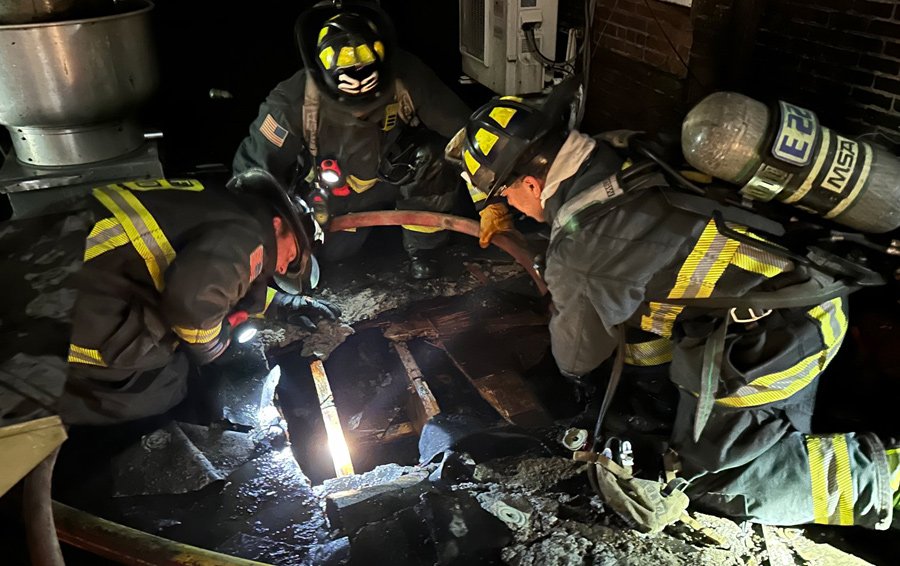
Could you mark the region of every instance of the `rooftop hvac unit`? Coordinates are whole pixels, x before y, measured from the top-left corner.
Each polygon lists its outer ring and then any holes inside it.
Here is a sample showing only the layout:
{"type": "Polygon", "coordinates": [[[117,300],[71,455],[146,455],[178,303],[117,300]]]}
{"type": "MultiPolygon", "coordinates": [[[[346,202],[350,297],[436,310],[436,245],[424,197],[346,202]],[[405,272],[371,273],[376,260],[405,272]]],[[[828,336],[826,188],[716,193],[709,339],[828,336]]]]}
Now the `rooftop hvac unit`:
{"type": "Polygon", "coordinates": [[[535,42],[542,55],[553,59],[556,51],[557,0],[460,0],[460,48],[463,72],[475,80],[500,94],[521,94],[541,91],[547,78],[543,64],[531,53],[523,26],[533,26],[535,42]]]}

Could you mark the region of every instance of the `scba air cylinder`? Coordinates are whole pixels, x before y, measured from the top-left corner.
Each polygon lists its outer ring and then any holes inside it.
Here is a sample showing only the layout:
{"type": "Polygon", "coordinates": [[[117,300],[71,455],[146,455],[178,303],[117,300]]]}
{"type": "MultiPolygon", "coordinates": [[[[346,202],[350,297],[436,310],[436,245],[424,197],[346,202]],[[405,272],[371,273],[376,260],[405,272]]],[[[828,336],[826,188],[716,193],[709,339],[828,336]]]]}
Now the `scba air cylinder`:
{"type": "Polygon", "coordinates": [[[821,125],[814,112],[782,101],[773,109],[747,96],[730,92],[717,92],[706,97],[689,112],[682,125],[682,148],[687,161],[694,167],[710,175],[742,186],[741,193],[752,199],[764,201],[775,199],[864,232],[883,233],[900,227],[900,159],[880,147],[845,137],[821,125]]]}

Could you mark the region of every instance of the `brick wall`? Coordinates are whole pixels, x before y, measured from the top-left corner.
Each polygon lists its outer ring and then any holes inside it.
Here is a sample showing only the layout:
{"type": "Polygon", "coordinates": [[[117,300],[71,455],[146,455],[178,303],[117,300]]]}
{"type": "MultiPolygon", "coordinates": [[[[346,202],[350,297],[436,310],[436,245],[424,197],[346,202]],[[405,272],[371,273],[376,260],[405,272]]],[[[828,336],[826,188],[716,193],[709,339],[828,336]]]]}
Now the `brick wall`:
{"type": "Polygon", "coordinates": [[[728,6],[731,0],[694,0],[694,7],[690,8],[656,0],[598,0],[592,32],[594,49],[591,66],[590,103],[587,109],[583,129],[590,131],[621,128],[677,131],[689,100],[704,88],[695,77],[713,72],[704,68],[689,72],[685,64],[694,67],[696,61],[712,70],[711,58],[703,59],[704,54],[713,53],[719,48],[707,28],[719,24],[722,11],[713,9],[718,2],[728,6]]]}
{"type": "Polygon", "coordinates": [[[770,2],[771,8],[763,16],[747,84],[748,93],[761,98],[781,97],[814,109],[824,123],[849,134],[884,133],[894,142],[878,136],[888,145],[900,150],[900,20],[900,0],[820,0],[814,3],[797,0],[770,2]]]}
{"type": "Polygon", "coordinates": [[[736,89],[768,103],[780,98],[814,109],[825,124],[852,135],[881,132],[896,141],[886,144],[900,150],[900,0],[694,0],[690,9],[656,0],[599,0],[593,26],[593,54],[591,68],[590,99],[583,126],[588,132],[625,127],[637,129],[677,129],[687,108],[713,90],[736,89]],[[663,26],[676,48],[669,47],[659,27],[663,26]],[[689,74],[674,52],[689,64],[689,74]]]}
{"type": "Polygon", "coordinates": [[[660,32],[653,15],[664,25],[675,32],[670,37],[686,61],[690,54],[691,32],[690,9],[651,0],[602,0],[598,0],[596,9],[591,38],[593,49],[588,102],[582,127],[588,132],[622,128],[654,130],[671,130],[677,127],[676,112],[682,110],[683,89],[681,78],[685,71],[668,45],[660,32]]]}

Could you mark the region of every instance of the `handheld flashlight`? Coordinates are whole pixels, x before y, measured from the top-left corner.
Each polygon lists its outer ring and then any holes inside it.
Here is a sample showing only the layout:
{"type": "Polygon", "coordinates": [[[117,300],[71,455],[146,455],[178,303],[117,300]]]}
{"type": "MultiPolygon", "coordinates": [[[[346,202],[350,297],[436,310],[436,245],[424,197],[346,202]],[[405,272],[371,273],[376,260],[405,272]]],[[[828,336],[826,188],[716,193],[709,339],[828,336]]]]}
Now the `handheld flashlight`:
{"type": "Polygon", "coordinates": [[[332,159],[325,159],[320,162],[318,173],[319,182],[330,190],[331,194],[338,197],[345,197],[350,195],[350,188],[337,162],[332,159]]]}
{"type": "Polygon", "coordinates": [[[238,343],[242,344],[247,342],[257,335],[258,329],[252,323],[248,321],[249,316],[246,311],[237,311],[226,317],[232,329],[232,334],[238,343]]]}

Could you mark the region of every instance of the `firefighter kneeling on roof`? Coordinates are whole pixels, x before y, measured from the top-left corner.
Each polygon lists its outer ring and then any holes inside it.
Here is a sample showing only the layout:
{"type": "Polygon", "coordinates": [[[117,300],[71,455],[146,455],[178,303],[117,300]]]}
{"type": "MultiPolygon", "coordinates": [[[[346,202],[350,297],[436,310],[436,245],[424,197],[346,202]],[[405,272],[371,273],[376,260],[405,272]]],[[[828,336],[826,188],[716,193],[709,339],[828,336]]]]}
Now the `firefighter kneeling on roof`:
{"type": "MultiPolygon", "coordinates": [[[[669,444],[679,455],[683,489],[695,506],[737,519],[779,525],[814,523],[889,528],[893,511],[892,497],[900,482],[897,442],[870,434],[812,434],[811,423],[818,378],[840,347],[848,326],[846,293],[792,308],[750,310],[711,303],[714,298],[729,297],[736,304],[751,291],[755,297],[820,283],[822,276],[785,258],[723,235],[709,213],[703,213],[705,197],[695,197],[696,211],[673,206],[665,177],[648,161],[623,166],[623,157],[603,138],[566,130],[569,98],[559,88],[542,102],[514,97],[495,98],[473,114],[467,126],[448,147],[448,157],[458,159],[473,184],[494,202],[500,200],[552,228],[544,273],[555,307],[550,324],[552,353],[562,373],[580,386],[590,387],[584,378],[620,349],[625,383],[634,388],[651,383],[658,397],[665,395],[661,383],[673,398],[669,444]]],[[[725,218],[733,232],[751,236],[749,227],[725,218]]],[[[644,530],[657,530],[665,525],[652,524],[644,530]]],[[[620,474],[619,480],[628,483],[630,474],[620,474]]],[[[676,513],[659,515],[676,521],[676,513]]]]}
{"type": "Polygon", "coordinates": [[[270,174],[256,168],[229,181],[230,192],[192,180],[135,181],[93,189],[95,224],[86,241],[83,267],[79,274],[68,361],[70,372],[58,411],[66,424],[103,424],[131,420],[165,412],[184,398],[191,364],[206,364],[218,358],[231,343],[231,321],[264,313],[269,317],[314,328],[311,319],[336,319],[341,313],[330,304],[305,296],[292,296],[266,286],[275,274],[307,284],[318,275],[311,247],[320,233],[304,201],[290,197],[270,174]]]}

